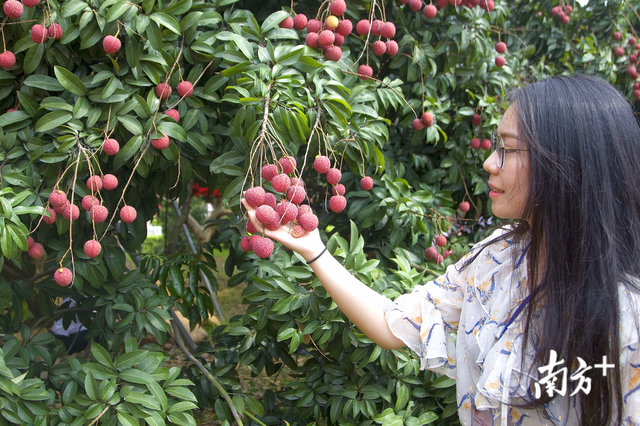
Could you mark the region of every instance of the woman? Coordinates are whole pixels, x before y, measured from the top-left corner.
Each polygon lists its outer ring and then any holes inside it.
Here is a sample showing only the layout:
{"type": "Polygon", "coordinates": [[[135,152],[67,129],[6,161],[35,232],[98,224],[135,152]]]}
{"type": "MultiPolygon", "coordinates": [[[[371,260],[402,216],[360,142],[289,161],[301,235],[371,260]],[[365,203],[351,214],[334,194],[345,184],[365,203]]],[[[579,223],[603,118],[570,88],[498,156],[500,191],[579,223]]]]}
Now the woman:
{"type": "MultiPolygon", "coordinates": [[[[639,278],[640,269],[640,131],[629,103],[613,86],[593,76],[556,77],[533,84],[510,94],[511,105],[500,122],[493,152],[483,164],[488,173],[493,215],[515,221],[513,226],[497,230],[436,280],[418,288],[392,302],[352,277],[324,248],[317,230],[295,240],[284,227],[264,233],[304,256],[337,305],[368,337],[385,349],[407,346],[420,355],[422,367],[456,378],[460,421],[465,425],[567,425],[640,424],[639,278]]],[[[256,228],[262,229],[248,203],[244,203],[256,228]]]]}

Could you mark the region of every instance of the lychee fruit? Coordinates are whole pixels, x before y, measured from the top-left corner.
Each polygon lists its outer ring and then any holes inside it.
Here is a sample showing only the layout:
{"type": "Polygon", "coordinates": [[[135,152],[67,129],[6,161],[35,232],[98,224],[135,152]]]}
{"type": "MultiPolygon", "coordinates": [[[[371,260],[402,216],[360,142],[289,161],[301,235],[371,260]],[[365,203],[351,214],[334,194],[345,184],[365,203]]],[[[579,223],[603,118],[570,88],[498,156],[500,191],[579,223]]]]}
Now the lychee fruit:
{"type": "Polygon", "coordinates": [[[466,212],[470,210],[470,203],[466,201],[462,201],[458,206],[458,209],[463,212],[466,212]]]}
{"type": "Polygon", "coordinates": [[[477,126],[479,126],[481,123],[482,118],[480,114],[474,114],[472,118],[472,125],[477,126]]]}
{"type": "Polygon", "coordinates": [[[299,204],[303,202],[306,196],[306,190],[301,186],[290,186],[287,191],[286,196],[289,201],[295,204],[299,204]]]}
{"type": "Polygon", "coordinates": [[[409,4],[409,7],[412,11],[417,12],[422,6],[422,0],[410,0],[408,4],[409,4]]]}
{"type": "Polygon", "coordinates": [[[27,242],[28,249],[30,249],[33,245],[35,242],[33,238],[32,237],[28,237],[27,242]]]}
{"type": "Polygon", "coordinates": [[[489,139],[485,139],[481,142],[480,147],[481,149],[486,150],[490,149],[491,147],[491,142],[489,139]]]}
{"type": "Polygon", "coordinates": [[[447,238],[443,235],[438,235],[435,239],[436,246],[443,247],[445,246],[447,242],[447,238]]]}
{"type": "Polygon", "coordinates": [[[312,19],[308,21],[307,26],[308,33],[318,33],[322,28],[322,22],[318,20],[314,19],[312,19]]]}
{"type": "Polygon", "coordinates": [[[293,28],[294,22],[292,17],[291,16],[287,16],[284,20],[279,23],[279,26],[280,28],[289,29],[293,28]]]}
{"type": "Polygon", "coordinates": [[[382,27],[384,24],[382,20],[376,19],[371,24],[371,35],[378,36],[380,36],[382,27]]]}
{"type": "Polygon", "coordinates": [[[363,80],[367,80],[368,79],[372,76],[373,72],[372,67],[371,67],[367,65],[363,64],[358,67],[358,73],[359,77],[363,80]]]}
{"type": "Polygon", "coordinates": [[[263,188],[259,186],[255,187],[252,187],[245,192],[245,198],[252,207],[256,208],[264,204],[265,198],[265,192],[263,188]]]}
{"type": "Polygon", "coordinates": [[[253,250],[252,249],[249,239],[250,238],[246,236],[241,239],[240,244],[241,249],[245,252],[249,252],[253,250]]]}
{"type": "Polygon", "coordinates": [[[338,27],[339,23],[339,19],[335,16],[334,15],[330,15],[325,19],[325,24],[326,28],[330,30],[334,30],[338,27]]]}
{"type": "Polygon", "coordinates": [[[277,192],[282,193],[286,192],[288,188],[289,188],[291,184],[291,180],[290,179],[287,175],[286,173],[282,173],[272,178],[271,183],[273,187],[277,192]]]}
{"type": "MultiPolygon", "coordinates": [[[[334,44],[335,47],[343,46],[345,39],[346,38],[338,33],[335,33],[335,37],[334,44]]],[[[341,52],[340,55],[341,57],[341,52]]]]}
{"type": "Polygon", "coordinates": [[[276,218],[271,222],[270,223],[265,225],[265,228],[269,230],[273,231],[277,230],[280,226],[280,218],[276,213],[276,218]]]}
{"type": "Polygon", "coordinates": [[[279,218],[276,212],[272,207],[266,205],[262,205],[257,208],[255,213],[256,217],[261,224],[266,225],[270,223],[279,218]]]}
{"type": "Polygon", "coordinates": [[[115,189],[118,185],[118,181],[117,177],[111,174],[105,174],[102,179],[103,187],[104,189],[109,191],[115,189]]]}
{"type": "Polygon", "coordinates": [[[360,184],[361,188],[368,191],[372,189],[374,183],[372,178],[368,176],[366,176],[361,179],[360,184]]]}
{"type": "Polygon", "coordinates": [[[393,56],[397,54],[399,49],[399,47],[396,41],[394,40],[389,40],[385,42],[386,49],[386,53],[391,56],[393,56]]]}
{"type": "Polygon", "coordinates": [[[497,58],[496,56],[495,62],[496,66],[501,67],[505,65],[506,64],[506,60],[504,57],[498,56],[497,58]]]}
{"type": "Polygon", "coordinates": [[[331,167],[331,163],[329,158],[326,156],[316,156],[316,157],[313,164],[314,169],[319,173],[323,174],[328,172],[331,167]]]}
{"type": "Polygon", "coordinates": [[[335,195],[344,195],[346,191],[346,189],[344,185],[343,184],[339,184],[332,187],[332,193],[335,197],[335,195]]]}
{"type": "MultiPolygon", "coordinates": [[[[612,38],[615,40],[620,40],[621,38],[621,33],[617,31],[612,34],[612,38]]],[[[552,13],[553,15],[553,12],[552,13]]]]}
{"type": "Polygon", "coordinates": [[[57,214],[54,209],[48,208],[45,210],[50,213],[51,217],[49,217],[45,215],[43,217],[43,221],[49,225],[54,224],[57,218],[57,214]]]}
{"type": "Polygon", "coordinates": [[[3,6],[3,10],[6,16],[10,18],[18,18],[22,15],[23,11],[23,5],[21,2],[14,0],[7,0],[3,6]]]}
{"type": "Polygon", "coordinates": [[[304,188],[304,181],[301,179],[297,177],[293,177],[289,180],[291,180],[291,186],[303,186],[304,188]]]}
{"type": "Polygon", "coordinates": [[[1,67],[6,70],[11,68],[16,65],[16,60],[15,56],[12,52],[8,51],[6,51],[0,54],[0,67],[1,67]]]}
{"type": "Polygon", "coordinates": [[[86,211],[90,211],[93,206],[101,204],[100,203],[100,201],[95,197],[91,195],[86,195],[88,196],[83,197],[81,204],[83,209],[86,211]]]}
{"type": "Polygon", "coordinates": [[[342,211],[346,207],[347,201],[345,197],[340,195],[335,195],[337,196],[332,196],[329,200],[329,207],[332,211],[337,213],[342,211]]]}
{"type": "Polygon", "coordinates": [[[370,23],[368,20],[364,19],[359,21],[356,25],[356,31],[359,35],[363,36],[368,34],[369,32],[370,27],[370,23]]]}
{"type": "Polygon", "coordinates": [[[435,263],[437,264],[441,264],[444,260],[444,259],[443,255],[439,254],[438,253],[436,260],[435,258],[435,263]]]}
{"type": "Polygon", "coordinates": [[[270,206],[275,209],[277,202],[275,195],[271,193],[267,193],[266,192],[265,197],[263,204],[266,205],[270,206]]]}
{"type": "Polygon", "coordinates": [[[67,208],[70,204],[70,203],[66,198],[62,206],[54,206],[54,210],[59,214],[62,214],[65,208],[67,208]]]}
{"type": "Polygon", "coordinates": [[[497,53],[503,54],[506,52],[507,48],[507,47],[506,43],[502,42],[498,42],[495,46],[495,49],[497,53]]]}
{"type": "Polygon", "coordinates": [[[43,246],[39,243],[33,243],[27,252],[30,257],[34,259],[38,259],[42,257],[44,254],[44,250],[43,246]]]}
{"type": "Polygon", "coordinates": [[[335,40],[335,36],[333,32],[329,30],[324,30],[319,34],[318,41],[319,45],[324,47],[329,46],[333,44],[335,40]]]}
{"type": "Polygon", "coordinates": [[[344,14],[347,8],[345,0],[333,0],[329,7],[329,9],[330,13],[334,15],[339,16],[344,14]]]}
{"type": "Polygon", "coordinates": [[[424,128],[424,124],[423,123],[420,119],[417,118],[412,121],[412,127],[415,131],[419,131],[423,129],[424,128]]]}
{"type": "Polygon", "coordinates": [[[325,52],[326,57],[328,60],[336,62],[340,60],[342,55],[342,51],[340,47],[336,46],[332,46],[332,47],[327,48],[325,52]]]}
{"type": "Polygon", "coordinates": [[[127,223],[131,223],[135,220],[137,216],[137,212],[135,208],[131,206],[124,206],[120,211],[120,217],[123,222],[127,223]]]}
{"type": "Polygon", "coordinates": [[[280,165],[280,166],[284,173],[288,174],[292,173],[295,169],[297,164],[295,158],[290,156],[284,156],[286,157],[282,157],[278,160],[280,165]]]}
{"type": "Polygon", "coordinates": [[[615,47],[613,50],[613,52],[616,57],[620,57],[624,55],[624,49],[621,47],[615,47]]]}
{"type": "Polygon", "coordinates": [[[298,207],[294,204],[287,201],[284,201],[274,207],[276,212],[282,219],[282,224],[295,220],[299,217],[299,212],[298,207]]]}
{"type": "Polygon", "coordinates": [[[274,245],[273,241],[271,239],[264,237],[258,237],[260,238],[254,241],[252,247],[257,256],[264,259],[269,257],[273,253],[274,245]]]}
{"type": "Polygon", "coordinates": [[[436,259],[438,255],[437,250],[435,247],[430,247],[425,250],[425,258],[428,259],[436,259]]]}
{"type": "Polygon", "coordinates": [[[62,216],[67,220],[74,221],[78,219],[80,214],[79,207],[74,204],[70,204],[66,206],[65,207],[62,212],[62,216]]]}
{"type": "Polygon", "coordinates": [[[297,217],[301,216],[302,214],[311,213],[312,213],[312,210],[310,206],[305,204],[306,205],[301,205],[297,207],[298,213],[297,217]]]}
{"type": "Polygon", "coordinates": [[[382,26],[380,30],[380,35],[385,38],[390,39],[394,37],[396,32],[396,28],[394,24],[391,22],[387,22],[382,25],[382,26]]]}
{"type": "Polygon", "coordinates": [[[326,176],[327,182],[332,185],[336,185],[340,182],[342,175],[340,171],[336,168],[332,168],[327,171],[326,176]]]}
{"type": "Polygon", "coordinates": [[[165,111],[164,110],[164,114],[172,118],[177,122],[179,121],[180,117],[180,116],[179,112],[175,109],[169,109],[165,111]]]}
{"type": "Polygon", "coordinates": [[[111,156],[116,155],[119,151],[120,146],[117,140],[110,138],[104,141],[102,146],[103,150],[106,154],[111,156]]]}
{"type": "Polygon", "coordinates": [[[319,43],[318,40],[319,36],[317,33],[313,32],[309,32],[306,37],[306,43],[310,48],[315,49],[319,47],[319,43]]]}
{"type": "MultiPolygon", "coordinates": [[[[97,223],[101,223],[105,221],[107,219],[108,215],[108,209],[105,207],[101,205],[97,205],[92,207],[89,213],[90,213],[90,217],[93,222],[97,223]]],[[[135,209],[134,211],[134,220],[135,218],[135,209]]]]}
{"type": "Polygon", "coordinates": [[[47,41],[48,35],[46,28],[39,24],[36,24],[31,27],[30,34],[33,41],[38,44],[41,44],[47,41]]]}
{"type": "Polygon", "coordinates": [[[118,52],[121,47],[121,41],[116,37],[111,35],[107,35],[103,40],[103,50],[108,54],[113,54],[117,52],[118,52]]]}
{"type": "Polygon", "coordinates": [[[478,149],[480,146],[481,142],[479,138],[473,138],[470,140],[470,144],[471,148],[476,149],[478,149]]]}
{"type": "Polygon", "coordinates": [[[245,230],[249,233],[254,234],[258,232],[254,225],[253,224],[250,220],[247,220],[245,224],[245,230]]]}
{"type": "Polygon", "coordinates": [[[91,176],[87,181],[86,184],[90,191],[95,192],[99,191],[101,190],[103,186],[102,179],[98,176],[93,175],[95,176],[91,176]]]}
{"type": "Polygon", "coordinates": [[[253,250],[253,244],[261,238],[263,238],[259,235],[251,235],[253,236],[249,237],[249,241],[251,249],[253,250]]]}
{"type": "Polygon", "coordinates": [[[54,281],[60,286],[66,287],[70,285],[73,279],[73,275],[71,271],[67,268],[58,268],[54,274],[54,281]]]}
{"type": "Polygon", "coordinates": [[[169,145],[170,141],[168,136],[165,133],[161,133],[164,135],[160,138],[156,139],[152,139],[151,142],[152,146],[160,150],[166,149],[169,145]]]}
{"type": "Polygon", "coordinates": [[[311,213],[307,213],[298,217],[298,221],[305,231],[310,232],[316,229],[318,226],[319,221],[317,216],[311,213]]]}
{"type": "Polygon", "coordinates": [[[40,3],[40,0],[23,0],[23,4],[27,7],[34,7],[40,3]]]}
{"type": "Polygon", "coordinates": [[[303,236],[305,232],[304,228],[301,227],[303,226],[297,225],[293,228],[292,232],[292,236],[295,238],[299,238],[303,236]]]}
{"type": "Polygon", "coordinates": [[[433,114],[429,112],[424,112],[421,117],[421,120],[424,126],[429,127],[431,127],[433,124],[433,114]]]}
{"type": "Polygon", "coordinates": [[[94,258],[98,256],[100,254],[101,250],[101,246],[99,242],[95,240],[88,240],[84,245],[84,253],[90,258],[94,258]]]}
{"type": "Polygon", "coordinates": [[[182,81],[182,82],[178,84],[176,89],[177,89],[178,94],[182,97],[190,97],[193,93],[193,85],[191,82],[187,81],[182,81]]]}
{"type": "Polygon", "coordinates": [[[62,28],[59,24],[55,23],[51,25],[50,25],[47,30],[48,34],[48,37],[54,39],[58,40],[63,36],[63,32],[62,28]]]}
{"type": "Polygon", "coordinates": [[[350,35],[353,29],[353,24],[350,20],[346,19],[342,19],[344,20],[340,20],[338,25],[336,29],[336,32],[344,37],[350,35]]]}
{"type": "Polygon", "coordinates": [[[374,54],[379,56],[384,54],[386,51],[386,45],[383,41],[377,40],[372,45],[372,50],[374,54]]]}
{"type": "Polygon", "coordinates": [[[168,99],[172,92],[172,88],[168,84],[164,83],[159,83],[156,87],[155,89],[155,93],[157,97],[161,99],[168,99]]]}
{"type": "Polygon", "coordinates": [[[437,10],[436,6],[432,5],[426,5],[423,9],[423,13],[425,16],[426,17],[430,19],[435,17],[437,14],[437,10]]]}
{"type": "Polygon", "coordinates": [[[267,164],[262,167],[261,172],[262,177],[266,180],[270,182],[278,173],[277,167],[273,164],[267,164]]]}
{"type": "Polygon", "coordinates": [[[307,25],[308,21],[306,15],[302,14],[296,14],[296,15],[293,19],[293,26],[296,30],[300,31],[304,29],[307,25]]]}

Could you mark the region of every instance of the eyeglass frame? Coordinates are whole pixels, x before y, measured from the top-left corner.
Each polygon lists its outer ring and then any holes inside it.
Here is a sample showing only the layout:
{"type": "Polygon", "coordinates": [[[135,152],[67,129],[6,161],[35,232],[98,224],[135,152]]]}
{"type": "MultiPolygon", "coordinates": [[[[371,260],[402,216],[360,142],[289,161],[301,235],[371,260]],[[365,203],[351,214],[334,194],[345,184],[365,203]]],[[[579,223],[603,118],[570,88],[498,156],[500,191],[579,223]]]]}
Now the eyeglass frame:
{"type": "Polygon", "coordinates": [[[491,134],[491,143],[492,153],[496,151],[498,158],[497,164],[498,168],[502,168],[504,165],[506,154],[508,152],[516,152],[520,151],[524,152],[528,152],[528,149],[511,148],[507,148],[503,138],[497,134],[491,134]],[[501,146],[496,142],[501,141],[501,146]],[[497,151],[501,149],[501,152],[497,151]]]}

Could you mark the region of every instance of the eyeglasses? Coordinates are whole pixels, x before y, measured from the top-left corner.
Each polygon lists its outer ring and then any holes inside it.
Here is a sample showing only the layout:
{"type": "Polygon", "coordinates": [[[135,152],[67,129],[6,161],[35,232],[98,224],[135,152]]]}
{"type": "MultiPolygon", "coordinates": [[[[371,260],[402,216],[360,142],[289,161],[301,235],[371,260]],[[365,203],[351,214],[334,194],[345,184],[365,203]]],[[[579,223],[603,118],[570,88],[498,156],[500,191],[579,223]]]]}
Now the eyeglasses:
{"type": "Polygon", "coordinates": [[[525,149],[511,148],[507,148],[502,137],[498,135],[491,135],[492,148],[492,152],[495,151],[497,152],[497,164],[498,168],[502,168],[504,164],[505,160],[505,156],[507,152],[515,152],[520,151],[525,152],[529,151],[525,149]]]}

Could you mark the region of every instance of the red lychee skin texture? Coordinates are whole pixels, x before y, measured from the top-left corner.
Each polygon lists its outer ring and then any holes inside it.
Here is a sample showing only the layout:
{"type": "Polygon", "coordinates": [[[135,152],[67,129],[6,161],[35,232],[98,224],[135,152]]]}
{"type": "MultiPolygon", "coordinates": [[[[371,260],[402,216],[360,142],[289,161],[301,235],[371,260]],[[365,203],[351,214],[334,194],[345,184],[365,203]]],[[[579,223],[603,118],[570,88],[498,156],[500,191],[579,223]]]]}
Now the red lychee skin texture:
{"type": "Polygon", "coordinates": [[[472,125],[477,126],[481,124],[482,116],[478,114],[474,114],[474,115],[472,118],[472,125]]]}
{"type": "Polygon", "coordinates": [[[302,215],[298,218],[298,221],[305,231],[310,232],[311,232],[317,228],[319,222],[317,216],[311,213],[307,213],[302,215]]]}
{"type": "Polygon", "coordinates": [[[293,19],[291,16],[287,16],[284,20],[279,23],[279,26],[280,28],[289,29],[293,28],[294,22],[293,23],[293,19]]]}
{"type": "Polygon", "coordinates": [[[363,64],[358,67],[358,72],[359,76],[362,80],[366,80],[370,78],[372,76],[373,72],[373,68],[367,65],[363,64]]]}
{"type": "Polygon", "coordinates": [[[246,236],[241,239],[240,244],[241,249],[245,252],[249,252],[252,251],[251,245],[249,239],[250,238],[246,236]]]}
{"type": "Polygon", "coordinates": [[[33,243],[31,247],[28,250],[28,254],[31,258],[35,259],[39,259],[44,255],[44,251],[43,246],[39,243],[33,243]]]}
{"type": "Polygon", "coordinates": [[[160,83],[156,86],[155,90],[156,96],[161,99],[168,99],[172,92],[172,89],[168,84],[164,83],[160,83]]]}
{"type": "Polygon", "coordinates": [[[90,211],[93,206],[98,205],[100,204],[99,200],[95,197],[91,195],[86,195],[88,196],[83,197],[81,204],[83,209],[86,211],[90,211]]]}
{"type": "Polygon", "coordinates": [[[334,15],[338,16],[343,15],[346,11],[347,5],[346,7],[346,2],[343,0],[335,0],[330,4],[329,9],[329,11],[334,15]]]}
{"type": "Polygon", "coordinates": [[[266,193],[265,195],[265,199],[263,203],[265,205],[272,206],[270,207],[275,208],[277,203],[277,201],[275,195],[271,193],[266,193]]]}
{"type": "Polygon", "coordinates": [[[245,224],[245,230],[249,233],[254,234],[258,232],[254,225],[253,224],[250,220],[246,220],[248,221],[245,224]]]}
{"type": "Polygon", "coordinates": [[[57,218],[57,214],[54,209],[48,208],[45,210],[47,211],[51,214],[51,218],[47,217],[48,216],[43,216],[43,221],[47,224],[51,225],[51,224],[55,223],[55,222],[57,218]]]}
{"type": "Polygon", "coordinates": [[[436,0],[437,7],[441,9],[446,7],[448,4],[448,0],[436,0]]]}
{"type": "Polygon", "coordinates": [[[265,192],[262,187],[258,186],[259,187],[253,187],[249,189],[245,192],[245,198],[252,207],[256,208],[264,204],[265,198],[265,192]]]}
{"type": "Polygon", "coordinates": [[[303,214],[310,213],[312,213],[312,210],[310,206],[308,205],[301,205],[296,209],[298,209],[298,213],[297,217],[299,217],[303,214]]]}
{"type": "Polygon", "coordinates": [[[445,250],[444,253],[444,259],[448,258],[452,253],[453,255],[453,251],[452,249],[448,251],[445,250]]]}
{"type": "Polygon", "coordinates": [[[299,212],[298,207],[294,204],[287,201],[284,201],[274,207],[276,212],[282,219],[282,224],[295,220],[299,217],[299,212]]]}
{"type": "Polygon", "coordinates": [[[613,50],[613,52],[616,57],[620,57],[624,55],[624,49],[621,47],[615,47],[613,50]]]}
{"type": "Polygon", "coordinates": [[[300,31],[304,29],[307,25],[308,21],[306,15],[302,14],[296,14],[296,15],[293,19],[293,26],[296,30],[300,31]]]}
{"type": "Polygon", "coordinates": [[[249,241],[250,245],[252,251],[253,249],[253,244],[261,238],[263,238],[259,235],[253,235],[249,238],[249,241]]]}
{"type": "Polygon", "coordinates": [[[104,189],[109,191],[115,189],[118,185],[118,178],[111,174],[107,174],[103,176],[103,181],[102,179],[104,189]]]}
{"type": "Polygon", "coordinates": [[[480,148],[484,150],[487,150],[491,148],[491,141],[488,139],[486,139],[482,141],[480,145],[480,148]]]}
{"type": "Polygon", "coordinates": [[[326,174],[326,178],[328,183],[332,185],[337,185],[340,181],[342,176],[341,171],[335,168],[331,168],[326,174]]]}
{"type": "Polygon", "coordinates": [[[321,21],[314,19],[312,19],[308,21],[307,25],[307,29],[309,33],[317,33],[322,29],[322,25],[323,25],[321,21]]]}
{"type": "Polygon", "coordinates": [[[346,191],[346,189],[344,185],[342,184],[337,184],[339,185],[335,185],[332,189],[332,193],[334,196],[337,195],[344,195],[346,191]]]}
{"type": "Polygon", "coordinates": [[[107,35],[103,40],[103,50],[108,54],[113,54],[117,52],[118,52],[121,47],[121,41],[116,37],[111,35],[107,35]]]}
{"type": "Polygon", "coordinates": [[[253,250],[257,256],[263,259],[267,258],[273,253],[274,245],[272,239],[260,237],[260,239],[253,242],[253,250]]]}
{"type": "Polygon", "coordinates": [[[65,207],[61,215],[65,218],[63,219],[74,221],[78,219],[79,217],[80,212],[78,207],[74,204],[70,204],[69,206],[65,207]]]}
{"type": "Polygon", "coordinates": [[[421,119],[422,122],[425,127],[431,127],[433,124],[433,114],[429,113],[430,112],[426,112],[422,114],[421,119]]]}
{"type": "Polygon", "coordinates": [[[66,287],[70,285],[73,280],[73,275],[71,271],[67,268],[58,268],[54,274],[54,280],[59,286],[66,287]]]}
{"type": "Polygon", "coordinates": [[[631,54],[633,55],[630,55],[628,59],[630,63],[635,63],[637,60],[637,56],[635,54],[631,54]]]}
{"type": "Polygon", "coordinates": [[[370,27],[370,23],[368,20],[364,19],[359,21],[356,25],[356,31],[359,35],[363,36],[368,34],[369,32],[370,27]]]}
{"type": "Polygon", "coordinates": [[[306,37],[306,43],[310,48],[315,49],[319,47],[318,37],[319,37],[317,33],[313,32],[309,32],[306,37]]]}
{"type": "Polygon", "coordinates": [[[345,197],[340,195],[336,195],[338,196],[334,196],[329,199],[329,208],[334,212],[338,213],[342,211],[346,207],[347,201],[345,197]]]}
{"type": "Polygon", "coordinates": [[[277,214],[275,210],[271,207],[266,205],[262,205],[257,208],[255,213],[256,217],[261,224],[266,225],[272,222],[277,218],[277,214]]]}
{"type": "Polygon", "coordinates": [[[297,163],[294,157],[288,156],[286,157],[282,157],[278,160],[281,168],[282,169],[284,173],[288,174],[293,173],[297,165],[297,163]]]}
{"type": "Polygon", "coordinates": [[[177,123],[180,119],[180,115],[178,111],[174,109],[171,109],[164,111],[164,114],[170,117],[176,121],[177,123]]]}
{"type": "Polygon", "coordinates": [[[423,123],[420,119],[417,118],[412,121],[412,127],[415,131],[419,131],[423,129],[424,128],[424,124],[423,123]]]}
{"type": "Polygon", "coordinates": [[[332,47],[327,48],[325,52],[326,57],[328,60],[336,62],[340,60],[342,55],[342,51],[340,47],[336,46],[332,46],[332,47]]]}
{"type": "Polygon", "coordinates": [[[506,60],[504,57],[498,56],[497,58],[496,56],[495,62],[496,66],[501,67],[505,65],[506,64],[506,60]]]}
{"type": "Polygon", "coordinates": [[[30,34],[32,39],[35,43],[40,44],[45,43],[48,38],[48,34],[46,28],[39,24],[35,24],[35,25],[31,27],[30,34]]]}
{"type": "Polygon", "coordinates": [[[87,180],[86,184],[90,191],[95,192],[96,192],[101,190],[103,186],[102,179],[98,176],[92,176],[87,180]]]}
{"type": "Polygon", "coordinates": [[[276,231],[280,226],[280,217],[279,217],[276,212],[276,217],[273,221],[268,224],[264,225],[267,230],[276,231]]]}
{"type": "Polygon", "coordinates": [[[170,141],[168,136],[164,133],[163,132],[163,137],[156,139],[152,139],[151,142],[152,146],[160,150],[166,149],[169,145],[170,141]]]}
{"type": "Polygon", "coordinates": [[[262,177],[266,180],[270,182],[278,173],[277,167],[273,164],[267,164],[262,167],[261,172],[262,177]]]}
{"type": "Polygon", "coordinates": [[[471,148],[476,149],[478,149],[480,146],[481,142],[479,138],[473,138],[470,140],[470,144],[471,148]]]}
{"type": "Polygon", "coordinates": [[[438,255],[437,250],[435,247],[430,247],[425,250],[425,258],[428,259],[436,259],[438,255]]]}
{"type": "Polygon", "coordinates": [[[98,205],[93,207],[90,211],[90,216],[92,221],[96,223],[101,223],[105,221],[108,216],[108,209],[102,205],[98,205]]]}
{"type": "Polygon", "coordinates": [[[435,260],[436,264],[441,264],[444,260],[444,259],[443,255],[438,254],[437,258],[435,260]]]}
{"type": "Polygon", "coordinates": [[[368,191],[372,189],[374,183],[372,178],[368,176],[365,176],[365,177],[361,179],[360,184],[361,188],[368,191]]]}
{"type": "Polygon", "coordinates": [[[631,46],[635,45],[637,40],[636,39],[635,37],[631,37],[628,42],[631,46]]]}
{"type": "Polygon", "coordinates": [[[435,17],[437,14],[437,10],[436,6],[432,5],[426,5],[423,10],[423,14],[424,14],[426,18],[430,19],[435,17]]]}
{"type": "Polygon", "coordinates": [[[338,27],[336,28],[336,32],[344,37],[350,35],[353,29],[353,24],[350,20],[346,19],[344,19],[339,21],[338,27]]]}
{"type": "Polygon", "coordinates": [[[290,186],[287,191],[286,196],[289,201],[297,205],[302,203],[306,197],[306,193],[305,189],[301,186],[290,186]]]}
{"type": "Polygon", "coordinates": [[[1,67],[6,70],[11,68],[16,65],[16,60],[15,56],[12,52],[8,51],[6,51],[0,54],[0,67],[1,67]]]}
{"type": "Polygon", "coordinates": [[[291,182],[290,178],[288,177],[286,173],[282,173],[272,178],[271,183],[273,187],[277,192],[282,193],[286,192],[290,186],[291,182]]]}
{"type": "Polygon", "coordinates": [[[33,238],[32,237],[28,237],[27,242],[28,249],[30,249],[33,245],[35,242],[33,238]]]}
{"type": "Polygon", "coordinates": [[[384,23],[380,30],[380,32],[381,36],[385,38],[390,39],[394,37],[396,32],[396,28],[394,24],[391,22],[388,22],[384,23]]]}
{"type": "Polygon", "coordinates": [[[176,88],[178,93],[181,97],[190,97],[193,93],[193,85],[191,82],[187,81],[182,81],[184,82],[179,83],[176,88]]]}
{"type": "Polygon", "coordinates": [[[399,47],[396,41],[392,40],[388,40],[385,44],[386,48],[386,53],[391,56],[395,56],[398,53],[399,47]]]}
{"type": "Polygon", "coordinates": [[[50,25],[47,30],[49,38],[55,39],[58,40],[62,37],[63,33],[62,27],[59,24],[55,23],[51,25],[50,25]]]}
{"type": "Polygon", "coordinates": [[[300,186],[304,187],[305,186],[304,181],[297,177],[293,177],[289,180],[291,181],[291,186],[300,186]]]}
{"type": "Polygon", "coordinates": [[[94,258],[98,256],[101,252],[101,246],[99,242],[95,240],[90,240],[84,243],[84,253],[90,258],[94,258]]]}
{"type": "Polygon", "coordinates": [[[324,30],[319,34],[318,41],[319,45],[324,47],[329,46],[334,43],[335,39],[335,36],[333,32],[329,30],[324,30]]]}
{"type": "Polygon", "coordinates": [[[137,212],[135,208],[131,206],[124,206],[120,211],[120,217],[123,222],[127,223],[131,223],[135,220],[137,216],[137,212]]]}
{"type": "Polygon", "coordinates": [[[436,237],[435,241],[436,245],[440,247],[444,247],[445,246],[447,242],[447,238],[443,235],[440,235],[436,237]]]}
{"type": "Polygon", "coordinates": [[[409,3],[409,7],[412,11],[416,12],[421,9],[422,5],[422,1],[420,0],[410,0],[409,3]]]}
{"type": "Polygon", "coordinates": [[[19,1],[11,0],[7,0],[3,6],[3,10],[5,14],[10,18],[18,18],[22,15],[23,11],[23,5],[19,1]]]}
{"type": "Polygon", "coordinates": [[[40,0],[23,0],[23,4],[27,7],[34,7],[40,3],[40,0]]]}
{"type": "Polygon", "coordinates": [[[315,170],[319,173],[323,174],[327,173],[330,168],[331,168],[331,164],[330,159],[326,156],[317,156],[314,160],[313,166],[315,170]]]}
{"type": "Polygon", "coordinates": [[[292,236],[295,238],[299,238],[303,236],[305,232],[304,228],[301,227],[303,226],[297,225],[293,228],[292,232],[292,236]]]}
{"type": "Polygon", "coordinates": [[[104,152],[108,155],[112,156],[117,154],[119,151],[120,146],[119,145],[118,141],[110,138],[105,140],[102,147],[104,152]]]}
{"type": "Polygon", "coordinates": [[[612,38],[615,40],[619,40],[621,37],[621,33],[616,31],[612,34],[612,38]]]}
{"type": "Polygon", "coordinates": [[[69,201],[65,199],[64,204],[60,206],[54,206],[54,210],[59,214],[63,214],[64,209],[68,207],[70,204],[70,202],[69,201]]]}
{"type": "Polygon", "coordinates": [[[381,30],[384,24],[384,22],[378,19],[375,19],[371,24],[371,35],[378,36],[382,35],[381,34],[381,30]]]}
{"type": "Polygon", "coordinates": [[[345,40],[345,37],[338,33],[335,33],[335,37],[334,46],[336,46],[338,47],[343,45],[345,40]]]}
{"type": "Polygon", "coordinates": [[[507,47],[506,43],[502,42],[498,42],[495,46],[495,49],[497,53],[503,54],[506,52],[507,48],[507,47]]]}
{"type": "Polygon", "coordinates": [[[561,10],[560,7],[556,6],[551,9],[551,14],[552,16],[556,16],[560,11],[561,10]]]}
{"type": "Polygon", "coordinates": [[[464,201],[459,204],[458,209],[463,212],[467,212],[470,210],[470,206],[469,202],[464,201]]]}

